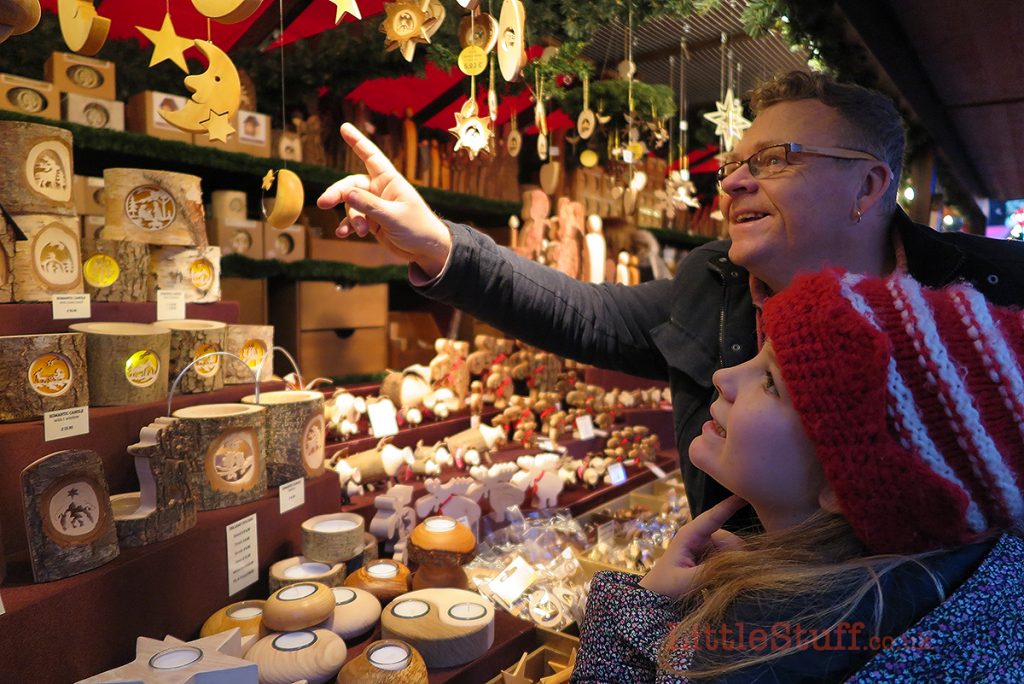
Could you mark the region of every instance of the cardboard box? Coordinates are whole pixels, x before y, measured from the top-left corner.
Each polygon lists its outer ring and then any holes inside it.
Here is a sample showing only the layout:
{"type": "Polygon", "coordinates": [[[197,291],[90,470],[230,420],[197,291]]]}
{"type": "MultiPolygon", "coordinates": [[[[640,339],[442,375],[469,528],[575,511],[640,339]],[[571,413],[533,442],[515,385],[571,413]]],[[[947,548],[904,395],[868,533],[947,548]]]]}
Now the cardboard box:
{"type": "Polygon", "coordinates": [[[235,120],[236,135],[232,142],[234,151],[245,153],[256,157],[267,158],[271,157],[271,127],[270,116],[246,110],[238,110],[235,120]]]}
{"type": "Polygon", "coordinates": [[[45,78],[52,83],[59,91],[73,93],[106,100],[116,100],[115,64],[109,61],[101,60],[70,53],[54,52],[44,65],[45,78]]]}
{"type": "Polygon", "coordinates": [[[64,93],[62,97],[62,110],[64,120],[97,128],[122,131],[125,127],[124,114],[124,104],[119,101],[96,98],[74,93],[64,93]]]}
{"type": "Polygon", "coordinates": [[[83,216],[105,216],[105,208],[103,202],[104,179],[100,177],[91,177],[75,175],[73,183],[73,196],[76,212],[83,216]]]}
{"type": "Polygon", "coordinates": [[[247,195],[245,191],[229,190],[218,190],[211,193],[210,217],[226,221],[245,221],[247,217],[247,195]]]}
{"type": "Polygon", "coordinates": [[[286,262],[298,261],[306,257],[306,231],[303,225],[297,224],[283,230],[277,229],[264,222],[263,229],[264,258],[275,259],[286,262]]]}
{"type": "Polygon", "coordinates": [[[147,134],[158,138],[189,143],[192,141],[192,134],[177,128],[166,121],[158,114],[161,108],[176,111],[184,106],[187,98],[172,94],[155,91],[144,91],[129,98],[126,110],[126,123],[129,131],[147,134]]]}
{"type": "Polygon", "coordinates": [[[59,120],[61,110],[59,92],[51,83],[29,79],[7,74],[0,74],[0,109],[52,119],[59,120]]]}
{"type": "Polygon", "coordinates": [[[298,134],[294,132],[274,129],[272,135],[271,151],[274,158],[291,161],[302,162],[302,149],[301,140],[298,134]]]}
{"type": "Polygon", "coordinates": [[[255,259],[264,259],[264,238],[262,222],[242,219],[228,220],[220,218],[211,218],[206,221],[210,243],[220,246],[222,255],[238,254],[255,259]]]}

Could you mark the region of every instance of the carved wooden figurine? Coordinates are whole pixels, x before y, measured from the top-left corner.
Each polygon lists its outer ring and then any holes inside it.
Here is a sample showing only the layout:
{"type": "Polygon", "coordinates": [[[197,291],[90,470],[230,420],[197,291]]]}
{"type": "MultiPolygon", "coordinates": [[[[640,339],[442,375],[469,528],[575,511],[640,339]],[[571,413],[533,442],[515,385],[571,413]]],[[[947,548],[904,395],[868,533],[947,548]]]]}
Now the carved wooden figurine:
{"type": "Polygon", "coordinates": [[[450,517],[461,521],[468,526],[475,538],[479,538],[479,521],[481,510],[478,502],[483,493],[483,487],[472,478],[462,477],[442,481],[436,478],[426,480],[424,484],[428,494],[417,500],[414,508],[421,520],[434,513],[450,517]]]}
{"type": "Polygon", "coordinates": [[[405,539],[416,525],[417,517],[415,511],[411,506],[414,489],[411,485],[395,484],[388,488],[387,493],[374,497],[374,505],[377,511],[370,523],[369,530],[377,539],[385,542],[385,549],[393,550],[396,544],[405,539]]]}

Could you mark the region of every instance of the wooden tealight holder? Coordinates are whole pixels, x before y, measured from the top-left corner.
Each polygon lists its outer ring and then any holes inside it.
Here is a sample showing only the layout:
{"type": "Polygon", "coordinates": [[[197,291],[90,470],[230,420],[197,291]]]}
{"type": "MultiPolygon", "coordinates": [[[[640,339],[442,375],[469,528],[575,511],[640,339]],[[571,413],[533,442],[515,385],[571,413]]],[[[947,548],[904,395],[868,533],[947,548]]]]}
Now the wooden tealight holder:
{"type": "Polygon", "coordinates": [[[333,614],[335,603],[334,595],[330,588],[317,582],[303,582],[286,586],[273,592],[263,607],[263,622],[267,628],[282,632],[305,629],[321,623],[333,614]]]}
{"type": "Polygon", "coordinates": [[[107,485],[100,457],[94,451],[75,449],[52,453],[32,463],[22,471],[21,480],[28,543],[33,575],[36,582],[52,581],[93,569],[116,558],[119,550],[107,485]]]}
{"type": "MultiPolygon", "coordinates": [[[[266,409],[266,445],[268,485],[274,487],[301,477],[312,478],[322,475],[325,467],[324,458],[326,427],[324,412],[324,398],[321,392],[300,390],[296,391],[278,391],[259,393],[258,403],[266,409]]],[[[254,394],[242,398],[242,403],[253,404],[258,400],[254,394]]],[[[363,525],[360,517],[359,536],[361,540],[363,525]]]]}
{"type": "Polygon", "coordinates": [[[140,491],[113,495],[111,501],[119,542],[123,547],[133,547],[159,542],[177,536],[195,525],[197,509],[190,485],[188,467],[182,456],[189,446],[186,442],[187,437],[176,418],[160,417],[140,431],[139,442],[128,447],[128,453],[134,457],[135,470],[140,484],[140,491]]]}
{"type": "Polygon", "coordinates": [[[412,579],[413,590],[441,587],[464,589],[468,587],[468,580],[462,566],[473,559],[476,548],[476,539],[469,527],[448,516],[435,516],[426,519],[415,527],[409,538],[408,549],[410,562],[419,566],[412,579]]]}
{"type": "Polygon", "coordinates": [[[145,243],[82,238],[82,268],[85,292],[89,294],[93,302],[146,302],[149,291],[149,246],[145,243]]]}
{"type": "Polygon", "coordinates": [[[115,240],[131,240],[158,245],[189,246],[203,247],[207,245],[204,209],[199,176],[152,170],[120,168],[109,168],[104,171],[105,226],[101,233],[101,238],[115,240]]]}
{"type": "Polygon", "coordinates": [[[301,526],[303,555],[313,561],[332,564],[347,561],[361,554],[364,546],[365,522],[362,516],[356,514],[340,512],[315,516],[304,521],[301,526]]]}
{"type": "Polygon", "coordinates": [[[198,639],[187,643],[168,635],[163,641],[145,637],[138,637],[136,647],[136,658],[132,662],[81,681],[77,684],[112,684],[128,682],[142,682],[157,684],[194,684],[198,682],[252,684],[259,681],[258,667],[250,661],[241,659],[243,651],[241,636],[237,628],[198,639]]]}
{"type": "Polygon", "coordinates": [[[382,638],[401,640],[408,643],[421,654],[428,668],[454,667],[477,659],[490,649],[494,636],[494,609],[487,600],[475,592],[446,588],[435,588],[410,592],[395,599],[382,613],[382,638]]]}
{"type": "Polygon", "coordinates": [[[273,563],[269,570],[269,587],[272,592],[293,584],[315,582],[331,587],[340,586],[345,578],[346,572],[346,566],[344,562],[329,564],[312,560],[304,556],[295,556],[273,563]]]}
{"type": "Polygon", "coordinates": [[[148,324],[95,322],[71,324],[69,330],[85,333],[91,406],[112,406],[155,402],[166,398],[168,386],[168,361],[170,342],[169,332],[148,324]]]}
{"type": "Polygon", "coordinates": [[[262,498],[266,492],[266,469],[264,455],[264,411],[263,407],[240,404],[206,404],[179,409],[172,414],[180,420],[189,447],[184,452],[189,468],[191,490],[201,511],[230,507],[262,498]]]}
{"type": "Polygon", "coordinates": [[[8,223],[5,217],[0,213],[0,303],[13,301],[14,279],[13,269],[15,240],[14,227],[8,223]]]}
{"type": "Polygon", "coordinates": [[[344,586],[362,589],[375,596],[381,604],[385,606],[398,596],[408,592],[410,584],[410,572],[406,566],[393,560],[387,559],[380,559],[365,565],[348,576],[345,581],[344,586]]]}
{"type": "Polygon", "coordinates": [[[266,354],[266,360],[259,375],[260,383],[269,380],[273,373],[273,357],[267,354],[273,349],[273,326],[265,325],[240,325],[228,324],[227,329],[227,340],[226,351],[239,357],[243,362],[230,357],[224,359],[224,385],[249,384],[254,381],[254,372],[266,354]]]}
{"type": "Polygon", "coordinates": [[[158,290],[183,291],[187,302],[196,303],[208,303],[220,301],[221,297],[220,276],[220,248],[214,245],[194,248],[172,247],[155,247],[150,250],[150,268],[151,274],[149,299],[155,302],[158,290]]]}
{"type": "Polygon", "coordinates": [[[315,629],[268,635],[253,645],[246,655],[246,659],[256,663],[259,670],[259,680],[261,684],[292,684],[302,681],[311,683],[328,681],[334,677],[344,663],[347,655],[347,648],[342,638],[325,629],[315,629]]]}
{"type": "Polygon", "coordinates": [[[0,121],[0,159],[6,160],[0,167],[0,203],[10,215],[39,214],[74,216],[72,134],[65,129],[31,123],[12,121],[0,121]]]}
{"type": "Polygon", "coordinates": [[[379,620],[381,612],[380,602],[372,594],[357,588],[341,586],[331,588],[335,598],[335,609],[322,626],[347,640],[363,635],[372,629],[379,620]]]}
{"type": "MultiPolygon", "coordinates": [[[[224,351],[226,344],[226,326],[223,322],[195,319],[157,321],[152,325],[170,331],[169,374],[169,381],[173,383],[174,379],[193,362],[207,354],[224,351]]],[[[222,356],[209,356],[195,363],[179,381],[175,392],[185,394],[209,392],[223,387],[222,356]]]]}
{"type": "Polygon", "coordinates": [[[51,301],[54,294],[83,293],[81,245],[78,218],[49,214],[18,215],[14,220],[27,239],[15,241],[13,266],[14,280],[14,301],[51,301]]]}
{"type": "Polygon", "coordinates": [[[263,612],[266,601],[260,600],[247,600],[231,604],[217,611],[205,621],[200,631],[200,637],[206,637],[233,629],[238,629],[241,636],[242,655],[257,641],[269,632],[263,621],[263,612]]]}
{"type": "Polygon", "coordinates": [[[415,648],[404,642],[397,640],[379,640],[371,644],[360,654],[345,664],[337,678],[337,684],[426,684],[428,677],[427,667],[422,657],[415,648]]]}
{"type": "Polygon", "coordinates": [[[89,393],[85,336],[75,333],[0,337],[0,384],[4,389],[0,394],[0,422],[39,419],[45,412],[80,406],[89,406],[89,393]]]}

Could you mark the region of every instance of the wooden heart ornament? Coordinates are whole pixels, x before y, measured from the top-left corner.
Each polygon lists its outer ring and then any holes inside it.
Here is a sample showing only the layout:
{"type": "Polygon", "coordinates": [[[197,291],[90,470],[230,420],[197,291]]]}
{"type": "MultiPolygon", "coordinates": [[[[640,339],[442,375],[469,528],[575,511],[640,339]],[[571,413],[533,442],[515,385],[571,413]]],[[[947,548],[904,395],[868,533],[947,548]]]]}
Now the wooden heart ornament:
{"type": "Polygon", "coordinates": [[[558,187],[561,176],[562,167],[560,162],[552,161],[541,166],[540,173],[540,184],[545,193],[550,195],[554,194],[558,187]]]}

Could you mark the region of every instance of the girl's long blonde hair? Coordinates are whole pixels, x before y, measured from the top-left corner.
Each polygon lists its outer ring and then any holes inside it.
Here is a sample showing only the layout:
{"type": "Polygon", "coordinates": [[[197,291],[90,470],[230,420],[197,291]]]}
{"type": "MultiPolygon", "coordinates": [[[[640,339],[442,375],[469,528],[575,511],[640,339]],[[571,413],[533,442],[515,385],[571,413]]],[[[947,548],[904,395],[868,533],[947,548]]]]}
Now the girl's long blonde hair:
{"type": "MultiPolygon", "coordinates": [[[[765,624],[746,624],[747,630],[756,626],[771,632],[773,625],[799,625],[805,632],[813,629],[818,639],[828,639],[853,613],[869,594],[874,594],[874,611],[868,632],[879,634],[883,607],[881,577],[905,562],[919,562],[935,552],[907,556],[871,555],[854,535],[851,527],[841,515],[819,511],[797,526],[776,532],[755,534],[747,538],[742,549],[715,552],[706,559],[691,591],[682,600],[688,612],[667,638],[657,660],[660,669],[691,680],[710,678],[779,659],[811,645],[791,639],[787,646],[775,649],[751,642],[733,644],[736,650],[703,646],[700,663],[681,671],[673,664],[670,655],[679,649],[701,649],[700,636],[736,620],[732,611],[738,607],[752,607],[765,618],[765,624]]],[[[923,564],[935,586],[939,602],[945,598],[941,581],[923,564]]]]}

